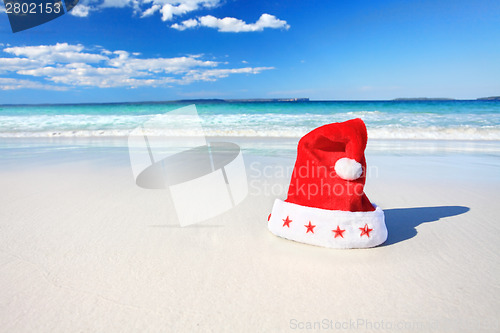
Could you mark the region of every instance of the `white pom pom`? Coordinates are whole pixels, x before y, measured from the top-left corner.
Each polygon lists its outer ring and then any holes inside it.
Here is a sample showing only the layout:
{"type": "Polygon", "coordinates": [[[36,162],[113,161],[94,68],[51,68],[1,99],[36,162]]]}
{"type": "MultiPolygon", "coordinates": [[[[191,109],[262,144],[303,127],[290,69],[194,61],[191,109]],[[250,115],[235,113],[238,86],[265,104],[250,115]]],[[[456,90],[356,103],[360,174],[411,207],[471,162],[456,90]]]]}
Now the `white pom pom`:
{"type": "Polygon", "coordinates": [[[339,177],[345,180],[354,180],[358,178],[362,175],[363,170],[362,165],[353,159],[347,158],[340,158],[335,164],[335,171],[339,177]]]}

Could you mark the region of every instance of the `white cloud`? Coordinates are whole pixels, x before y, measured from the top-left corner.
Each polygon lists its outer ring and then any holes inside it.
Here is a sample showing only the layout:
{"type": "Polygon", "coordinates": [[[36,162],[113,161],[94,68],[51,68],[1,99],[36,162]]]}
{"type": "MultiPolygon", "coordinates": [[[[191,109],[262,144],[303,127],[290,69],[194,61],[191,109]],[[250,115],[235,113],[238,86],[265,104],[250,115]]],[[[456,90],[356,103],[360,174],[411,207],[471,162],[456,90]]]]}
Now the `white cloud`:
{"type": "Polygon", "coordinates": [[[2,50],[11,57],[0,57],[0,74],[34,77],[53,83],[49,85],[40,83],[38,81],[20,80],[12,78],[3,78],[0,84],[0,89],[19,89],[23,88],[44,89],[55,89],[54,87],[65,89],[78,86],[107,88],[112,87],[124,87],[133,88],[143,86],[162,86],[180,84],[187,84],[198,81],[214,81],[235,74],[257,74],[265,70],[274,69],[270,67],[223,68],[227,63],[203,59],[203,55],[191,55],[169,58],[140,58],[140,53],[121,50],[110,51],[99,47],[90,50],[79,44],[58,43],[54,45],[24,46],[8,47],[2,50]]]}
{"type": "Polygon", "coordinates": [[[184,30],[197,27],[199,26],[213,28],[221,32],[249,32],[262,31],[266,28],[281,29],[289,29],[290,27],[287,22],[269,14],[262,14],[256,22],[248,24],[242,20],[231,17],[226,17],[222,19],[209,15],[208,15],[194,19],[185,20],[179,24],[175,23],[171,27],[178,30],[184,30]]]}
{"type": "Polygon", "coordinates": [[[160,10],[162,14],[162,21],[168,21],[172,20],[176,16],[181,16],[193,11],[195,11],[204,8],[209,9],[217,6],[220,4],[220,0],[175,0],[171,1],[165,0],[152,0],[153,4],[158,4],[164,3],[160,10]]]}
{"type": "Polygon", "coordinates": [[[87,17],[92,9],[92,7],[85,5],[81,4],[77,4],[69,13],[74,16],[81,17],[87,17]]]}
{"type": "MultiPolygon", "coordinates": [[[[80,0],[79,4],[70,12],[73,16],[84,17],[89,16],[91,12],[101,10],[107,8],[133,8],[134,13],[143,18],[152,16],[159,13],[162,21],[173,21],[180,17],[199,10],[208,10],[219,6],[225,1],[221,0],[80,0]]],[[[221,32],[248,32],[261,31],[266,28],[281,29],[289,29],[290,27],[285,20],[281,20],[273,15],[263,13],[255,23],[247,23],[240,19],[232,17],[218,18],[211,15],[207,15],[196,18],[190,18],[179,23],[177,22],[171,24],[171,27],[180,31],[195,28],[199,26],[214,28],[221,32]]]]}
{"type": "Polygon", "coordinates": [[[152,6],[144,11],[141,15],[141,17],[147,17],[152,15],[158,11],[161,7],[160,5],[156,4],[152,6]]]}
{"type": "Polygon", "coordinates": [[[106,60],[108,57],[98,54],[82,52],[84,48],[82,44],[72,45],[65,43],[58,43],[54,45],[29,46],[17,47],[9,47],[4,49],[4,52],[16,55],[17,56],[23,56],[28,59],[40,62],[44,64],[61,63],[84,62],[97,63],[106,60]]]}
{"type": "Polygon", "coordinates": [[[4,73],[9,72],[20,70],[27,68],[33,68],[39,66],[41,63],[38,61],[30,59],[22,58],[0,58],[0,74],[4,73]]]}
{"type": "Polygon", "coordinates": [[[196,9],[197,8],[187,4],[179,4],[178,6],[174,6],[170,4],[166,4],[161,7],[160,11],[162,15],[162,21],[168,21],[173,19],[174,15],[179,16],[187,13],[196,9]]]}
{"type": "Polygon", "coordinates": [[[88,16],[91,11],[98,11],[107,8],[122,8],[129,7],[134,9],[134,12],[142,17],[147,17],[159,12],[161,13],[161,19],[164,21],[169,21],[179,16],[181,16],[197,10],[214,8],[220,5],[221,0],[81,0],[79,3],[70,13],[75,16],[84,17],[88,16]]]}
{"type": "Polygon", "coordinates": [[[148,77],[148,73],[139,73],[120,68],[100,67],[93,67],[86,64],[74,64],[61,67],[47,67],[35,69],[18,71],[17,74],[40,77],[44,77],[55,83],[70,86],[81,86],[107,88],[114,87],[131,87],[133,88],[141,86],[156,86],[170,82],[176,82],[170,78],[165,77],[153,78],[148,77]]]}
{"type": "Polygon", "coordinates": [[[30,89],[57,90],[61,91],[63,90],[67,90],[67,88],[58,86],[44,84],[39,82],[28,80],[17,79],[11,78],[0,78],[0,90],[7,90],[26,89],[30,89]]]}
{"type": "Polygon", "coordinates": [[[76,45],[71,45],[67,43],[58,43],[54,45],[25,46],[17,47],[9,47],[4,49],[3,51],[9,53],[16,55],[16,56],[23,55],[30,57],[39,57],[40,55],[47,54],[53,52],[65,52],[70,51],[79,52],[84,49],[83,45],[78,44],[76,45]]]}
{"type": "Polygon", "coordinates": [[[195,81],[216,81],[217,79],[224,78],[232,74],[243,74],[241,73],[250,74],[258,74],[265,70],[270,70],[275,68],[273,67],[245,67],[247,68],[225,69],[213,69],[202,71],[193,70],[188,73],[185,78],[185,82],[188,83],[195,81]]]}
{"type": "Polygon", "coordinates": [[[176,23],[172,25],[171,26],[171,27],[180,31],[182,31],[188,29],[197,27],[199,24],[198,20],[194,19],[184,20],[181,24],[176,23]]]}

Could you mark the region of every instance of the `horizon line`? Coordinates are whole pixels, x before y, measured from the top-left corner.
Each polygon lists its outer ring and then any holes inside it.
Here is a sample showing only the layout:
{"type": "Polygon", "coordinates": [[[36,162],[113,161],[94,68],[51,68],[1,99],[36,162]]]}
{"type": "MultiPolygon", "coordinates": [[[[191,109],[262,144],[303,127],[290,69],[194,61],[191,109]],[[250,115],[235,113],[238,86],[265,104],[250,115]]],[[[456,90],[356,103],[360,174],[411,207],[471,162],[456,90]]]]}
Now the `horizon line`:
{"type": "Polygon", "coordinates": [[[496,101],[500,100],[500,96],[493,96],[489,97],[469,98],[464,99],[440,97],[436,98],[428,97],[418,97],[414,98],[408,97],[402,97],[390,99],[311,99],[306,97],[304,98],[241,98],[231,99],[209,98],[166,100],[134,101],[97,102],[56,103],[14,103],[0,104],[0,106],[45,106],[49,105],[53,106],[62,105],[98,105],[143,104],[164,104],[187,103],[208,103],[212,102],[221,103],[295,103],[322,102],[392,102],[419,101],[426,102],[463,101],[496,101]]]}

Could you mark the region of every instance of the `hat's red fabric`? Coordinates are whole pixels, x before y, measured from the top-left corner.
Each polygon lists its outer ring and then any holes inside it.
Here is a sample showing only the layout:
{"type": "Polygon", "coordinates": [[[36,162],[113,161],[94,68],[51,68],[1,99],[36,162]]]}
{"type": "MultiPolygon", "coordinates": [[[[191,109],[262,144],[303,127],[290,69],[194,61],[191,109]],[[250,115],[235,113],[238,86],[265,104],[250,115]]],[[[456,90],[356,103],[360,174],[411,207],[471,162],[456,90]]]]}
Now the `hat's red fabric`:
{"type": "Polygon", "coordinates": [[[374,211],[375,208],[364,193],[364,187],[366,175],[366,163],[364,153],[367,141],[367,132],[365,124],[360,118],[338,123],[334,123],[322,126],[310,132],[299,141],[297,157],[289,188],[288,196],[285,201],[303,206],[312,207],[329,210],[354,211],[374,211]],[[351,177],[344,174],[356,174],[351,177]]]}

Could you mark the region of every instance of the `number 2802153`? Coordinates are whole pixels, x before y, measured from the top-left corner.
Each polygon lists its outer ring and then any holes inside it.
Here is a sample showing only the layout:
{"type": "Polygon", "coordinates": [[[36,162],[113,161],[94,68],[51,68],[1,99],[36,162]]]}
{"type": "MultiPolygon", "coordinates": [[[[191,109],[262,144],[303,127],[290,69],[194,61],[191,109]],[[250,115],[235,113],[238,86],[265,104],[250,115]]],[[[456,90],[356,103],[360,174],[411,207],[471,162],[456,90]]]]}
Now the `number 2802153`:
{"type": "Polygon", "coordinates": [[[49,14],[53,13],[57,14],[61,12],[62,7],[60,2],[52,3],[22,3],[14,2],[16,3],[8,2],[5,5],[5,10],[7,14],[49,14]]]}

